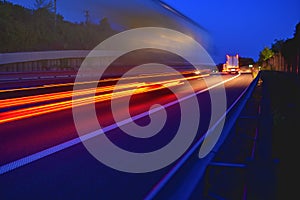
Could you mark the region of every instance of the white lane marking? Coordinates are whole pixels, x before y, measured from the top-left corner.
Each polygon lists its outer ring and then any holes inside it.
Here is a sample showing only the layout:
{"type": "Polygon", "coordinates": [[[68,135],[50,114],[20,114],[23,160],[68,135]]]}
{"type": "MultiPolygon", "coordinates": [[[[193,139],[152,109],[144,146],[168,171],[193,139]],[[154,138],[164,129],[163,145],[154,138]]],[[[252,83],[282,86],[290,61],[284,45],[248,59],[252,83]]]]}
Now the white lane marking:
{"type": "Polygon", "coordinates": [[[69,75],[58,75],[54,77],[58,78],[66,78],[71,76],[69,75]]]}
{"type": "Polygon", "coordinates": [[[42,79],[46,79],[55,78],[55,76],[41,76],[38,78],[42,79]]]}
{"type": "Polygon", "coordinates": [[[210,87],[189,95],[173,101],[164,105],[160,107],[154,108],[150,110],[140,114],[116,123],[103,128],[99,130],[94,131],[83,136],[79,137],[49,148],[39,152],[30,155],[4,165],[0,166],[0,175],[21,167],[25,165],[29,164],[40,159],[53,154],[60,151],[68,148],[87,140],[114,129],[120,127],[117,125],[121,124],[125,125],[126,124],[133,122],[133,121],[149,115],[163,109],[178,103],[192,97],[204,92],[205,92],[211,89],[219,86],[236,78],[240,76],[240,74],[238,74],[238,75],[225,80],[214,85],[210,87]]]}
{"type": "Polygon", "coordinates": [[[19,78],[0,78],[0,81],[10,81],[19,80],[19,78]]]}
{"type": "Polygon", "coordinates": [[[29,80],[38,79],[38,77],[23,77],[19,79],[25,80],[29,80]]]}
{"type": "Polygon", "coordinates": [[[14,81],[29,80],[44,79],[50,79],[61,78],[76,77],[76,75],[59,75],[55,76],[39,76],[29,77],[25,77],[9,78],[0,78],[0,81],[14,81]]]}

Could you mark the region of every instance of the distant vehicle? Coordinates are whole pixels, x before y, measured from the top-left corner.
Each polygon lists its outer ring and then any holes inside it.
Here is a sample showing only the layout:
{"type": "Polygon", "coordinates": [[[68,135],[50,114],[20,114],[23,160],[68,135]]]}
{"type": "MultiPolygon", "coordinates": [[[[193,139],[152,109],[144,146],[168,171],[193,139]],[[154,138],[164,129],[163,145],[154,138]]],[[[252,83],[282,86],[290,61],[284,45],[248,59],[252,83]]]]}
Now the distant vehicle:
{"type": "Polygon", "coordinates": [[[223,66],[223,70],[222,71],[226,73],[238,73],[240,71],[239,62],[239,58],[238,54],[234,55],[236,56],[226,55],[226,62],[223,66]]]}

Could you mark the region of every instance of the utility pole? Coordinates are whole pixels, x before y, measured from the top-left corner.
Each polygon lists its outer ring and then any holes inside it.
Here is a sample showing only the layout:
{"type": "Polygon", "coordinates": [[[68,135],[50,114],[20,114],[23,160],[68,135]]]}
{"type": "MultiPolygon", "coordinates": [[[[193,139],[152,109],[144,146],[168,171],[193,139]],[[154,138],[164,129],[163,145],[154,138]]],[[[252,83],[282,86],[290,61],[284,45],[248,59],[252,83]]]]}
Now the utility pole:
{"type": "Polygon", "coordinates": [[[57,20],[57,13],[56,0],[54,0],[54,25],[56,28],[57,20]]]}
{"type": "Polygon", "coordinates": [[[85,13],[85,17],[86,21],[85,20],[86,25],[88,25],[90,21],[90,15],[89,10],[85,10],[84,13],[85,13]]]}

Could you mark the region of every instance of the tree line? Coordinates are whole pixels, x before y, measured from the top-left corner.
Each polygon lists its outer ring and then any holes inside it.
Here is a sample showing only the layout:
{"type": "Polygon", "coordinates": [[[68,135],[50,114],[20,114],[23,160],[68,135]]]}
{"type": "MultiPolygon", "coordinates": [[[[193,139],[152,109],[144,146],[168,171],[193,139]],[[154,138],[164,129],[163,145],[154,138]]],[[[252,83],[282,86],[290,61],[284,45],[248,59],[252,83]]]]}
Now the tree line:
{"type": "MultiPolygon", "coordinates": [[[[273,70],[278,70],[276,69],[280,66],[271,66],[274,62],[274,60],[282,60],[284,65],[280,70],[283,70],[289,72],[294,72],[300,75],[300,25],[300,21],[295,27],[295,29],[294,36],[285,40],[281,39],[280,40],[276,39],[274,41],[270,48],[269,47],[265,47],[261,52],[260,50],[258,64],[262,65],[263,66],[269,67],[273,70]]],[[[276,62],[276,65],[280,65],[281,63],[276,62]]]]}
{"type": "Polygon", "coordinates": [[[116,33],[116,31],[112,29],[107,18],[101,19],[98,24],[92,23],[89,21],[78,23],[74,23],[64,20],[63,16],[56,13],[51,2],[47,2],[44,0],[36,0],[35,5],[35,9],[28,9],[21,6],[12,4],[12,3],[0,0],[0,52],[3,53],[11,52],[34,51],[57,50],[77,50],[75,49],[86,50],[92,49],[97,45],[108,37],[116,33]]]}

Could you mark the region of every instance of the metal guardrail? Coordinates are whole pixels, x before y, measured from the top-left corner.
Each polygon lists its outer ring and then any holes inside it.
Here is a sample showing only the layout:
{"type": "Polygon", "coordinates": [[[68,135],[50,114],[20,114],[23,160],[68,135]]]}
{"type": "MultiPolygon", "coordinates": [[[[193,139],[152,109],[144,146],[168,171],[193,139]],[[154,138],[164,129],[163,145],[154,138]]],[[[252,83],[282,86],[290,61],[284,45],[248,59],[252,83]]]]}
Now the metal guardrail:
{"type": "MultiPolygon", "coordinates": [[[[61,51],[47,51],[29,52],[25,52],[5,53],[0,53],[0,65],[5,64],[17,63],[24,62],[29,62],[43,60],[68,59],[66,58],[85,58],[90,52],[90,50],[63,50],[61,51]]],[[[106,50],[100,51],[101,50],[97,51],[97,56],[101,56],[106,57],[115,56],[117,52],[113,51],[108,51],[106,50]]]]}
{"type": "MultiPolygon", "coordinates": [[[[0,73],[11,72],[25,72],[48,71],[54,71],[77,70],[81,65],[84,59],[88,56],[91,51],[89,50],[63,50],[59,51],[49,51],[27,52],[1,53],[0,54],[0,73]]],[[[108,50],[94,50],[94,55],[104,60],[109,59],[117,54],[118,51],[108,50]]]]}

